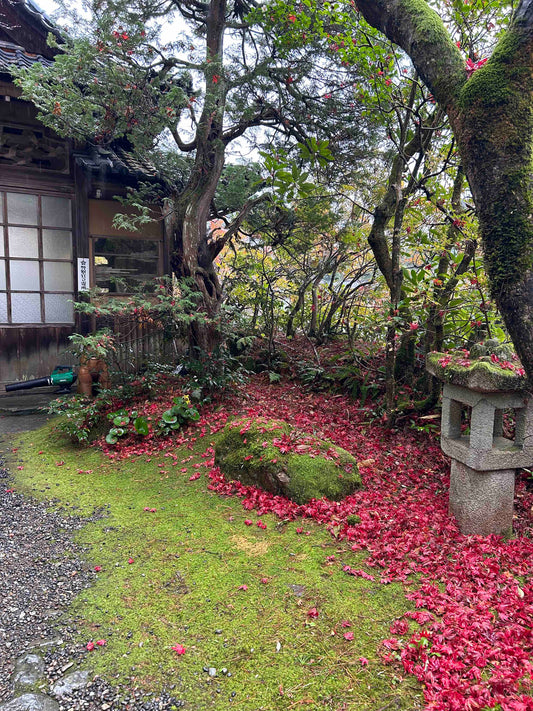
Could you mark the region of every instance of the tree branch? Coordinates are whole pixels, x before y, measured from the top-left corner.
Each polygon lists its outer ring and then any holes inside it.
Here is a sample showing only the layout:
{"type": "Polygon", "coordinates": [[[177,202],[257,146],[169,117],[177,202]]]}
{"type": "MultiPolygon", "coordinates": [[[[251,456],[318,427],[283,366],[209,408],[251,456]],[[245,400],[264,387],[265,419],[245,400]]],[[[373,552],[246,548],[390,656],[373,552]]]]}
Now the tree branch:
{"type": "MultiPolygon", "coordinates": [[[[437,100],[445,109],[449,115],[456,112],[460,89],[467,79],[467,75],[463,58],[446,29],[439,15],[431,8],[425,0],[357,0],[357,6],[368,23],[379,30],[408,53],[416,69],[437,100]]],[[[526,0],[526,4],[532,4],[533,0],[526,0]]]]}

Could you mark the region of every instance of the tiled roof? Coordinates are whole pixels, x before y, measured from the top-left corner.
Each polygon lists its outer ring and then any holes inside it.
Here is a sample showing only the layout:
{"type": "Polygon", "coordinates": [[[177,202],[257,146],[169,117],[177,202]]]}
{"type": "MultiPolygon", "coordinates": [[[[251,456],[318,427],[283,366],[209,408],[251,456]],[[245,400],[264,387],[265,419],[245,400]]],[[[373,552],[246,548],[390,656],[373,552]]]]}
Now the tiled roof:
{"type": "Polygon", "coordinates": [[[51,65],[52,61],[38,54],[34,54],[26,51],[20,46],[6,42],[0,42],[0,71],[8,71],[14,66],[27,68],[38,62],[47,67],[51,65]]]}
{"type": "Polygon", "coordinates": [[[117,174],[127,174],[133,177],[141,178],[157,178],[157,172],[155,167],[148,162],[135,157],[132,153],[123,148],[118,146],[105,148],[96,147],[89,151],[78,152],[73,155],[79,165],[94,172],[100,172],[105,171],[117,174]]]}
{"type": "MultiPolygon", "coordinates": [[[[157,179],[158,175],[154,166],[149,163],[134,156],[128,149],[117,144],[112,147],[104,148],[99,146],[90,148],[74,153],[74,157],[78,164],[90,172],[128,176],[133,179],[157,179]]],[[[9,73],[12,67],[30,67],[37,62],[48,68],[54,61],[39,54],[28,52],[20,45],[0,40],[0,73],[9,73]]],[[[59,32],[52,22],[33,0],[14,0],[14,5],[24,12],[45,36],[50,32],[59,37],[59,32]]]]}
{"type": "Polygon", "coordinates": [[[42,27],[47,33],[50,32],[57,35],[58,33],[58,29],[43,10],[32,0],[22,0],[20,4],[42,27]]]}

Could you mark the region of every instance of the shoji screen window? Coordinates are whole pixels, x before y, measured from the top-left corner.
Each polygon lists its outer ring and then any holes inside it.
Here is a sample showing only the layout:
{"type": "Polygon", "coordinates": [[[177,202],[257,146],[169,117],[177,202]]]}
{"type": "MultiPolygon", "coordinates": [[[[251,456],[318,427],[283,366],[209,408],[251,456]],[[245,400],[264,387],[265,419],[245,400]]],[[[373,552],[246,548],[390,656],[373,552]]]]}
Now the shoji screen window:
{"type": "Polygon", "coordinates": [[[0,324],[71,324],[74,320],[72,300],[74,291],[73,272],[72,222],[72,204],[70,199],[62,197],[0,191],[0,324]]]}

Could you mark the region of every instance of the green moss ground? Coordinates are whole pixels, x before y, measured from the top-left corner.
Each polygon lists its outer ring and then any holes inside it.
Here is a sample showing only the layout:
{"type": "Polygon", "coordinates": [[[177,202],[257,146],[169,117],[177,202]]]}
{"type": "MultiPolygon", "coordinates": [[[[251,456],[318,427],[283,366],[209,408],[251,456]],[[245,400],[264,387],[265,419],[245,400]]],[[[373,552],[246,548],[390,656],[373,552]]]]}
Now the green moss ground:
{"type": "Polygon", "coordinates": [[[70,612],[77,621],[80,647],[92,639],[107,639],[107,645],[87,654],[86,667],[115,682],[156,691],[176,685],[171,694],[187,701],[187,708],[253,711],[296,708],[333,709],[422,708],[421,691],[412,679],[402,680],[399,668],[384,665],[379,658],[379,641],[390,636],[389,624],[410,607],[399,585],[384,585],[342,574],[342,565],[364,565],[364,558],[333,539],[324,528],[305,520],[285,524],[270,515],[261,517],[268,529],[244,525],[244,519],[258,520],[254,512],[246,512],[238,499],[226,499],[206,490],[206,478],[188,481],[208,442],[200,440],[196,451],[178,449],[178,467],[167,457],[143,457],[113,462],[94,449],[82,450],[70,446],[47,428],[21,436],[17,452],[9,454],[18,490],[40,499],[53,500],[68,513],[91,514],[96,510],[104,511],[103,518],[87,524],[77,538],[86,549],[87,567],[102,566],[91,587],[83,592],[70,612]],[[350,620],[354,641],[345,641],[341,620],[350,620]],[[187,649],[179,658],[170,648],[180,643],[187,649]],[[213,679],[202,669],[215,666],[219,675],[213,679]],[[316,606],[320,617],[309,619],[307,610],[316,606]],[[295,535],[299,525],[310,535],[295,535]],[[362,667],[359,657],[367,657],[370,665],[362,667]],[[155,513],[143,512],[144,506],[157,509],[155,513]],[[335,562],[328,564],[325,557],[335,555],[335,562]],[[219,674],[225,666],[232,677],[219,674]]]}

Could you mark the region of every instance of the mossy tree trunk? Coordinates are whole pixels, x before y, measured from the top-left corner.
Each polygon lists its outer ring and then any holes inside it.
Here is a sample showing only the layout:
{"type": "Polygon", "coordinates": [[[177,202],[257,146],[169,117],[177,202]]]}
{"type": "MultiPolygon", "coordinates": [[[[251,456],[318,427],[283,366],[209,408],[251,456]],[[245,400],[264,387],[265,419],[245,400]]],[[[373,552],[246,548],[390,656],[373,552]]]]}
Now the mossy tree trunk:
{"type": "Polygon", "coordinates": [[[529,378],[533,383],[533,209],[531,195],[531,170],[533,127],[532,102],[533,78],[533,0],[521,0],[509,27],[500,40],[488,62],[469,77],[461,54],[437,13],[423,0],[357,0],[357,6],[367,21],[408,53],[421,77],[448,115],[458,143],[464,167],[474,198],[480,223],[480,232],[491,291],[529,378]]]}
{"type": "Polygon", "coordinates": [[[392,161],[386,190],[382,200],[375,208],[368,240],[378,267],[386,282],[390,297],[389,322],[386,332],[386,400],[388,413],[392,414],[396,407],[396,386],[398,382],[411,383],[414,369],[416,332],[408,328],[403,330],[398,348],[396,341],[399,317],[407,325],[412,321],[410,310],[402,287],[403,279],[403,272],[400,260],[403,232],[403,220],[408,196],[414,192],[418,185],[418,172],[422,164],[422,158],[429,148],[436,126],[440,123],[441,115],[439,111],[435,112],[429,125],[419,126],[413,136],[411,130],[411,120],[417,97],[417,82],[413,81],[408,103],[398,127],[398,145],[397,152],[392,161]],[[410,176],[405,187],[402,187],[402,180],[409,163],[413,163],[410,176]]]}
{"type": "Polygon", "coordinates": [[[306,281],[298,290],[296,301],[289,314],[286,327],[286,336],[290,338],[294,337],[296,330],[295,320],[299,313],[303,310],[305,302],[305,293],[309,285],[306,281]]]}
{"type": "Polygon", "coordinates": [[[341,295],[333,294],[331,301],[326,314],[320,325],[317,337],[318,343],[323,343],[327,338],[333,334],[333,319],[335,315],[339,310],[343,303],[343,299],[341,295]]]}

